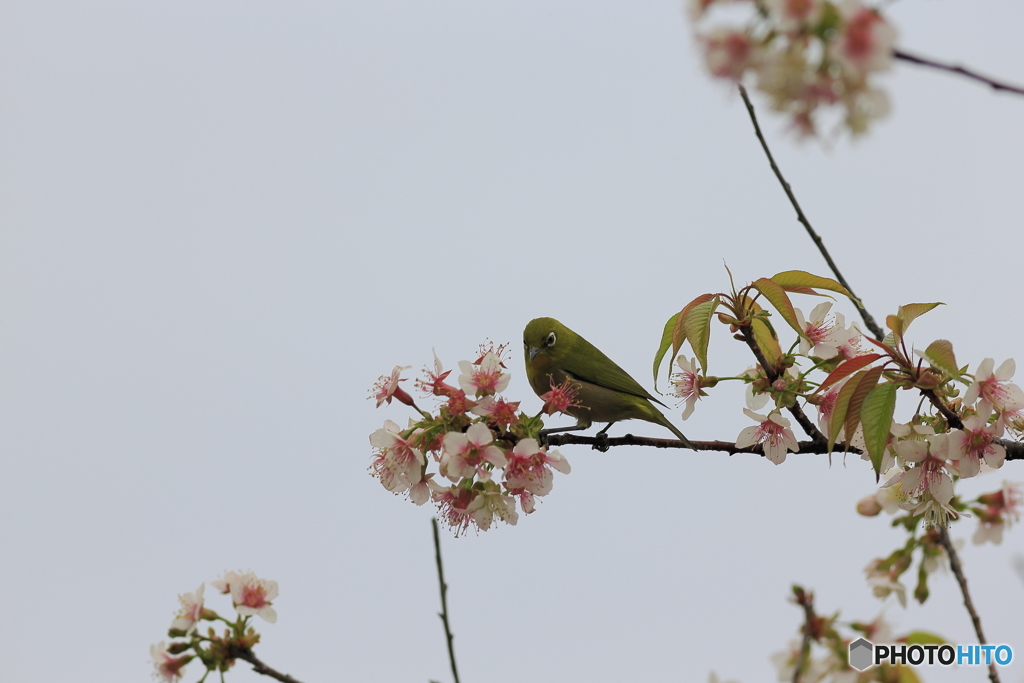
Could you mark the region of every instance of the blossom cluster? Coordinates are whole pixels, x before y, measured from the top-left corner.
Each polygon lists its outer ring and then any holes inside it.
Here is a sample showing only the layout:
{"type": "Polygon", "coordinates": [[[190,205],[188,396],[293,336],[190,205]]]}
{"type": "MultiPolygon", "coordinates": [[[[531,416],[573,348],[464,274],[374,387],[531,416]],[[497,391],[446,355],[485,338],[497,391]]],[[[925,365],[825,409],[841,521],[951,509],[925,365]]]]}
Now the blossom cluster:
{"type": "Polygon", "coordinates": [[[831,108],[842,111],[845,126],[854,134],[864,133],[871,121],[888,113],[889,105],[887,94],[872,84],[872,75],[891,67],[896,32],[877,10],[856,0],[691,0],[691,15],[707,68],[716,77],[740,83],[746,74],[752,74],[758,89],[767,95],[773,109],[789,115],[794,128],[802,135],[816,135],[819,108],[831,108]],[[751,17],[744,26],[707,25],[714,10],[725,5],[749,7],[751,17]]]}
{"type": "MultiPolygon", "coordinates": [[[[423,377],[414,383],[422,392],[441,401],[434,414],[419,409],[412,397],[399,387],[405,367],[397,366],[391,374],[380,378],[371,393],[378,406],[396,399],[419,411],[420,420],[410,420],[405,429],[390,420],[370,435],[370,444],[375,450],[369,470],[389,492],[406,495],[417,506],[433,500],[441,518],[459,535],[471,525],[478,530],[488,530],[496,518],[513,526],[518,520],[517,502],[525,515],[534,512],[537,498],[547,495],[553,487],[553,471],[569,474],[569,462],[558,452],[540,444],[542,421],[519,412],[519,405],[498,395],[507,388],[511,375],[504,369],[505,346],[483,345],[476,360],[459,362],[458,387],[445,382],[453,370],[445,370],[435,354],[434,367],[425,369],[423,377]]],[[[566,409],[573,400],[569,387],[554,387],[545,398],[545,412],[566,409]]]]}
{"type": "Polygon", "coordinates": [[[258,616],[270,623],[276,622],[277,615],[271,604],[278,594],[278,582],[260,578],[253,573],[228,571],[222,578],[209,583],[222,594],[230,595],[238,617],[233,621],[229,621],[205,606],[204,594],[206,583],[201,584],[196,591],[179,595],[180,608],[170,625],[169,636],[187,639],[167,644],[164,640],[151,646],[151,656],[155,666],[154,677],[166,683],[173,683],[183,677],[185,665],[198,657],[209,671],[225,671],[233,665],[237,651],[251,649],[259,640],[259,635],[248,625],[251,616],[258,616]],[[200,620],[224,622],[227,626],[222,635],[217,635],[211,627],[205,635],[198,632],[198,624],[200,620]]]}

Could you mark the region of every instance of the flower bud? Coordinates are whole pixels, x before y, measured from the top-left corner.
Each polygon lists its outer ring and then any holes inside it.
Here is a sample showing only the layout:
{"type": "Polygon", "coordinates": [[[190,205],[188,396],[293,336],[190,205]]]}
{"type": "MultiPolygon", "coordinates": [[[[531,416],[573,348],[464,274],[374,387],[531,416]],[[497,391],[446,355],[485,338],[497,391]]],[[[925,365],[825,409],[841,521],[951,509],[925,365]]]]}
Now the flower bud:
{"type": "Polygon", "coordinates": [[[857,512],[863,516],[871,517],[876,516],[881,512],[883,508],[878,501],[876,496],[873,494],[863,498],[857,503],[856,508],[857,512]]]}

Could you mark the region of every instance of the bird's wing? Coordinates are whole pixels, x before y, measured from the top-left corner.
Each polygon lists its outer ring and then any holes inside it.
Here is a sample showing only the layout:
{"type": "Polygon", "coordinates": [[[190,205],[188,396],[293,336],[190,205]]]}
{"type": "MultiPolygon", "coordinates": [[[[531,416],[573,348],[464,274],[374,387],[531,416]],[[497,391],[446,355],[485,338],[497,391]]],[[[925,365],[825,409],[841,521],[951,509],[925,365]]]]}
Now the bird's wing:
{"type": "Polygon", "coordinates": [[[561,364],[563,369],[578,379],[607,388],[648,399],[663,405],[624,370],[581,336],[577,343],[579,347],[566,357],[561,364]]]}

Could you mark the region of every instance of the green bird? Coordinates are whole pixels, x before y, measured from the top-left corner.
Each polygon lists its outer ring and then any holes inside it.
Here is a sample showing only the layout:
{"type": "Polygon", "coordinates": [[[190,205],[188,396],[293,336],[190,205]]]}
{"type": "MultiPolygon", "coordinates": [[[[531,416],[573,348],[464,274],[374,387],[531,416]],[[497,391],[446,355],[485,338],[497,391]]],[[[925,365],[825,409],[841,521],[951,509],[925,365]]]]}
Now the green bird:
{"type": "Polygon", "coordinates": [[[547,433],[589,428],[594,421],[609,423],[598,434],[604,434],[611,425],[621,420],[639,419],[665,426],[689,448],[694,448],[691,443],[651,402],[664,406],[625,371],[584,338],[554,319],[545,317],[530,321],[524,331],[524,345],[527,377],[535,393],[540,397],[568,379],[577,391],[575,402],[579,405],[568,408],[568,413],[577,419],[577,426],[563,429],[545,430],[547,433]]]}

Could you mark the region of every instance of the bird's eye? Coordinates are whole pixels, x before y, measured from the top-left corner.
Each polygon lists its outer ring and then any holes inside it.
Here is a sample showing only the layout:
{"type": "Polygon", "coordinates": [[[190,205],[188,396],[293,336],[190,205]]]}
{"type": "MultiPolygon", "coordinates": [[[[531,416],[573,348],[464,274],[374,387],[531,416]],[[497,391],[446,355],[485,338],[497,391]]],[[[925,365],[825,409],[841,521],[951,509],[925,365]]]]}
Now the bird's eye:
{"type": "Polygon", "coordinates": [[[528,346],[528,343],[525,338],[524,338],[523,342],[524,346],[528,346]]]}
{"type": "Polygon", "coordinates": [[[550,332],[547,338],[546,343],[547,346],[554,346],[556,342],[556,336],[554,332],[550,332]]]}

